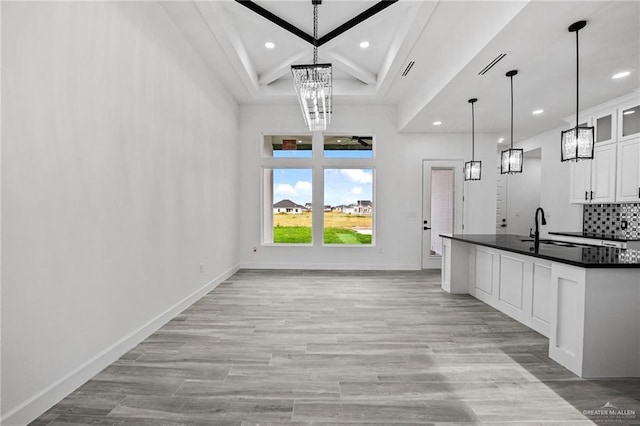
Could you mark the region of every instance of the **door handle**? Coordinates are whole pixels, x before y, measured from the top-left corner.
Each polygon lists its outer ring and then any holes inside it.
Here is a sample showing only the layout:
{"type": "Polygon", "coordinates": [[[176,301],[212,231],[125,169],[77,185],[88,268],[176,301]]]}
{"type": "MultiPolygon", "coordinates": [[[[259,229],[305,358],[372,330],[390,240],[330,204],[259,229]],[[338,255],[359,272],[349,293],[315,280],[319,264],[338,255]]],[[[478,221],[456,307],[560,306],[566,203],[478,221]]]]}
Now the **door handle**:
{"type": "Polygon", "coordinates": [[[423,230],[431,230],[431,228],[429,227],[425,227],[427,226],[423,227],[423,230]]]}

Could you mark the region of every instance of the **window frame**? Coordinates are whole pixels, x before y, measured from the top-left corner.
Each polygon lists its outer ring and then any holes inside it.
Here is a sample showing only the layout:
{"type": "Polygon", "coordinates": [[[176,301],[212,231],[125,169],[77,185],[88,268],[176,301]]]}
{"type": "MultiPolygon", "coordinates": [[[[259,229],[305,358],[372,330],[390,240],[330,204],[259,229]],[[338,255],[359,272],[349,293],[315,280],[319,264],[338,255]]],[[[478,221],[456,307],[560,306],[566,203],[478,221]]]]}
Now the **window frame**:
{"type": "Polygon", "coordinates": [[[260,136],[259,155],[260,153],[261,207],[262,205],[260,232],[260,246],[287,247],[347,247],[372,248],[376,246],[377,234],[377,184],[376,155],[377,139],[375,133],[365,132],[262,132],[260,136]],[[325,169],[371,169],[372,175],[372,239],[371,244],[324,244],[324,177],[325,169]],[[266,174],[266,169],[311,169],[312,179],[312,240],[310,244],[273,243],[273,174],[267,183],[266,174]],[[324,158],[324,144],[325,136],[341,136],[347,134],[354,134],[370,136],[372,141],[372,155],[368,158],[324,158]],[[266,136],[293,136],[291,135],[312,136],[312,153],[311,158],[281,157],[265,156],[264,145],[266,136]],[[265,238],[268,233],[271,238],[270,242],[265,238]],[[267,231],[267,223],[270,223],[271,230],[267,231]]]}

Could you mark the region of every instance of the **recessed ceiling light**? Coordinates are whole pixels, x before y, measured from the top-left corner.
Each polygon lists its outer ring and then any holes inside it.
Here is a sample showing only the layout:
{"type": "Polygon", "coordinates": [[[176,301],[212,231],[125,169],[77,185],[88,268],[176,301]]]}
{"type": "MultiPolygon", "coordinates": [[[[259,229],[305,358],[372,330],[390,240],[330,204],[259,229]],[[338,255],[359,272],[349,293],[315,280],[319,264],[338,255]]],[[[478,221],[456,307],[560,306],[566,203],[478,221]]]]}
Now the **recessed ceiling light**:
{"type": "Polygon", "coordinates": [[[359,48],[365,49],[369,47],[370,45],[371,44],[367,41],[362,41],[359,46],[361,47],[359,48]]]}
{"type": "Polygon", "coordinates": [[[433,122],[433,124],[434,126],[438,126],[442,124],[442,122],[440,121],[437,121],[433,122]]]}
{"type": "Polygon", "coordinates": [[[341,139],[337,139],[337,143],[341,143],[343,141],[341,139]]]}
{"type": "Polygon", "coordinates": [[[532,114],[537,115],[541,114],[545,111],[542,109],[536,109],[538,110],[534,110],[532,113],[532,114]]]}
{"type": "Polygon", "coordinates": [[[625,71],[613,75],[612,78],[614,79],[618,79],[626,77],[631,74],[630,73],[629,71],[625,71]]]}
{"type": "Polygon", "coordinates": [[[266,41],[265,46],[267,49],[271,49],[275,48],[275,44],[272,42],[267,42],[266,41]]]}
{"type": "Polygon", "coordinates": [[[503,143],[504,142],[504,138],[499,138],[498,141],[498,143],[503,143]]]}
{"type": "Polygon", "coordinates": [[[635,110],[627,110],[629,111],[625,111],[624,110],[623,115],[629,115],[635,113],[635,110]]]}

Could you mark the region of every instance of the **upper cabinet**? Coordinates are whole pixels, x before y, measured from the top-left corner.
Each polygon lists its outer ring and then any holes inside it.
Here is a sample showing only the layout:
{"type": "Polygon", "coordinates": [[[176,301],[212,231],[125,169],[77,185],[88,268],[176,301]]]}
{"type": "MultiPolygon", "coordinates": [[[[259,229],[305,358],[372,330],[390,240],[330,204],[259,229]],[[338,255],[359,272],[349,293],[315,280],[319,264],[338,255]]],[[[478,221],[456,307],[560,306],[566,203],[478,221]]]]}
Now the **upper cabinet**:
{"type": "Polygon", "coordinates": [[[583,116],[588,117],[589,124],[595,127],[595,136],[594,159],[572,163],[570,167],[570,202],[576,204],[599,203],[613,203],[640,202],[640,103],[637,96],[632,99],[627,98],[616,105],[610,103],[606,109],[592,110],[583,116]]]}
{"type": "Polygon", "coordinates": [[[600,144],[604,143],[615,142],[617,137],[617,108],[611,108],[597,113],[592,116],[592,124],[595,128],[595,143],[600,144]]]}
{"type": "Polygon", "coordinates": [[[640,137],[640,105],[636,100],[636,102],[623,105],[618,110],[618,141],[622,141],[640,137]]]}
{"type": "Polygon", "coordinates": [[[586,160],[575,162],[570,165],[571,169],[570,176],[570,202],[579,204],[598,203],[607,203],[615,201],[616,189],[616,144],[597,145],[594,149],[594,159],[590,161],[586,160]]]}
{"type": "Polygon", "coordinates": [[[617,183],[616,200],[619,202],[640,202],[640,137],[623,141],[618,144],[619,153],[617,167],[617,183]]]}

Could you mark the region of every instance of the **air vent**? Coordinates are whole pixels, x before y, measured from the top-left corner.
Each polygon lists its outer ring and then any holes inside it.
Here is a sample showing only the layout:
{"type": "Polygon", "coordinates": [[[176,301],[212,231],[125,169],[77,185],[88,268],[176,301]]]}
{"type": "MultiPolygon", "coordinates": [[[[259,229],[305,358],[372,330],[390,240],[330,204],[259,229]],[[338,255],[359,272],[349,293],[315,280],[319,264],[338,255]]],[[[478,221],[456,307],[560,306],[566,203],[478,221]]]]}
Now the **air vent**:
{"type": "Polygon", "coordinates": [[[403,77],[406,77],[409,72],[415,63],[415,61],[411,61],[407,66],[402,74],[403,77]]]}
{"type": "Polygon", "coordinates": [[[506,53],[501,53],[495,58],[479,72],[479,75],[484,75],[501,60],[506,56],[506,53]]]}

